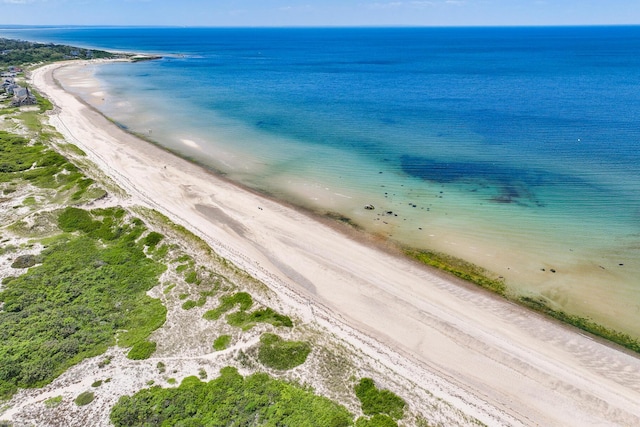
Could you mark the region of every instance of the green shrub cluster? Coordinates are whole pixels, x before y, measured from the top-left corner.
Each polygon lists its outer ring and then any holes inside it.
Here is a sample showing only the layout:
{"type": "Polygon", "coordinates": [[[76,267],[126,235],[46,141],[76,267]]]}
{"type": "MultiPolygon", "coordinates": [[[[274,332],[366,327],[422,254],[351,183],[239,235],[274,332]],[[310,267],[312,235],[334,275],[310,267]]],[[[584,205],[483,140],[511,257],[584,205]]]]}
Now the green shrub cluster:
{"type": "Polygon", "coordinates": [[[232,338],[230,335],[222,335],[220,336],[214,340],[213,347],[216,351],[220,351],[224,350],[228,347],[231,342],[232,338]]]}
{"type": "Polygon", "coordinates": [[[22,255],[16,258],[13,262],[11,266],[12,268],[19,269],[29,268],[37,264],[37,258],[35,255],[29,254],[27,255],[22,255]]]}
{"type": "Polygon", "coordinates": [[[262,373],[255,374],[245,378],[238,374],[237,369],[228,367],[221,370],[221,376],[207,383],[201,382],[197,377],[187,377],[178,388],[163,389],[157,386],[143,390],[130,397],[126,396],[122,397],[111,411],[111,421],[117,427],[160,426],[275,426],[318,427],[345,427],[353,425],[353,416],[343,407],[323,397],[317,396],[297,386],[273,379],[262,373]]]}
{"type": "Polygon", "coordinates": [[[288,370],[303,364],[311,351],[310,343],[298,341],[287,341],[274,334],[266,333],[261,336],[258,357],[261,363],[265,366],[273,369],[282,370],[288,370]]]}
{"type": "Polygon", "coordinates": [[[84,406],[90,404],[95,398],[95,396],[93,392],[82,392],[75,400],[76,405],[80,406],[84,406]]]}
{"type": "Polygon", "coordinates": [[[144,239],[144,243],[145,245],[151,247],[149,248],[153,248],[165,237],[161,234],[156,232],[150,232],[144,239]]]}
{"type": "Polygon", "coordinates": [[[238,327],[244,330],[249,330],[258,323],[268,323],[277,327],[281,326],[292,327],[293,323],[288,316],[282,315],[269,308],[260,309],[252,312],[246,312],[253,306],[253,301],[251,295],[245,292],[238,293],[224,296],[220,299],[221,303],[217,308],[207,311],[203,317],[208,320],[215,320],[219,319],[221,315],[231,310],[236,306],[239,306],[239,311],[234,313],[229,314],[226,318],[228,323],[232,326],[238,327]]]}
{"type": "Polygon", "coordinates": [[[58,406],[62,403],[64,397],[60,396],[56,396],[45,400],[44,405],[48,408],[54,408],[58,406]]]}
{"type": "Polygon", "coordinates": [[[245,331],[250,329],[258,323],[268,323],[276,327],[293,327],[293,322],[287,315],[282,315],[270,308],[265,308],[249,312],[241,311],[229,314],[226,318],[229,325],[240,328],[245,331]]]}
{"type": "MultiPolygon", "coordinates": [[[[404,415],[404,408],[406,404],[403,399],[388,390],[379,390],[375,385],[374,381],[370,378],[362,378],[360,382],[355,386],[355,393],[361,403],[362,409],[364,414],[373,416],[377,415],[388,416],[395,420],[401,419],[404,415]]],[[[377,417],[380,419],[385,417],[377,417]]]]}
{"type": "Polygon", "coordinates": [[[126,331],[118,334],[121,346],[130,347],[145,339],[166,320],[166,309],[160,301],[147,296],[146,292],[154,286],[165,267],[146,257],[141,244],[136,243],[137,237],[145,228],[135,219],[130,225],[124,222],[119,209],[88,211],[91,222],[87,222],[85,215],[73,209],[69,223],[91,232],[53,241],[42,253],[42,263],[29,269],[24,275],[9,279],[0,295],[0,300],[4,305],[0,315],[0,398],[9,397],[19,387],[37,387],[48,383],[71,366],[86,358],[98,355],[114,344],[117,331],[126,331]],[[110,237],[99,242],[91,235],[110,237]]]}
{"type": "Polygon", "coordinates": [[[208,320],[215,320],[219,319],[221,315],[233,309],[238,304],[241,311],[246,311],[253,305],[253,301],[251,295],[245,292],[241,292],[231,295],[226,295],[220,298],[220,305],[215,309],[207,311],[204,315],[204,318],[208,320]]]}
{"type": "Polygon", "coordinates": [[[4,67],[9,66],[18,66],[43,62],[52,62],[72,58],[84,59],[99,58],[114,58],[113,54],[99,50],[87,50],[64,45],[37,43],[19,40],[0,38],[0,51],[4,52],[0,57],[0,66],[4,67]]]}
{"type": "Polygon", "coordinates": [[[156,350],[157,346],[156,342],[150,341],[140,341],[135,343],[127,355],[128,358],[134,360],[141,360],[148,359],[156,350]]]}
{"type": "Polygon", "coordinates": [[[188,310],[196,307],[200,307],[204,306],[206,302],[208,297],[213,295],[215,293],[212,291],[207,291],[205,292],[201,292],[198,300],[187,300],[184,304],[183,302],[182,307],[184,310],[188,310]]]}

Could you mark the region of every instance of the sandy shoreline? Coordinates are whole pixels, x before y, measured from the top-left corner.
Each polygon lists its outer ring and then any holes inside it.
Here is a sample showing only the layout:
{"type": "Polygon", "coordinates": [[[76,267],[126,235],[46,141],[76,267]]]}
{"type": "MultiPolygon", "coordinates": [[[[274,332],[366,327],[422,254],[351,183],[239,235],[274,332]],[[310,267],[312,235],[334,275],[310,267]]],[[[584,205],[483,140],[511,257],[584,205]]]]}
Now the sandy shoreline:
{"type": "Polygon", "coordinates": [[[130,194],[132,203],[154,208],[202,237],[219,253],[274,289],[304,318],[316,321],[367,354],[375,355],[383,364],[456,407],[490,425],[640,425],[640,359],[618,351],[489,294],[449,282],[406,260],[396,258],[353,240],[303,214],[225,182],[197,167],[125,132],[54,84],[52,73],[60,64],[40,68],[32,73],[33,85],[52,99],[57,108],[50,121],[65,137],[88,153],[90,159],[130,194]]]}

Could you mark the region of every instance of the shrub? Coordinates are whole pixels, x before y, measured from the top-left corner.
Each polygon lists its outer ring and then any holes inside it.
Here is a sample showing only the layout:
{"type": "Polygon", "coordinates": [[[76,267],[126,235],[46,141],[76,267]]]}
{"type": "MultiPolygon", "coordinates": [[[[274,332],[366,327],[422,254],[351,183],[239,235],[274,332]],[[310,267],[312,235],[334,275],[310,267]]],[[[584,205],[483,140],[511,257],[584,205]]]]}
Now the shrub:
{"type": "Polygon", "coordinates": [[[278,327],[292,327],[293,323],[288,316],[282,315],[270,308],[266,308],[249,313],[242,311],[228,315],[227,318],[229,325],[241,328],[244,330],[248,330],[258,323],[268,323],[278,327]]]}
{"type": "Polygon", "coordinates": [[[129,359],[136,360],[141,360],[148,359],[156,350],[157,344],[152,341],[142,341],[137,343],[136,343],[128,353],[127,356],[129,359]]]}
{"type": "Polygon", "coordinates": [[[198,281],[197,272],[192,270],[188,272],[185,277],[185,282],[189,284],[193,284],[197,282],[198,281]]]}
{"type": "Polygon", "coordinates": [[[89,212],[85,210],[73,207],[68,207],[59,214],[58,221],[58,225],[62,230],[67,232],[82,231],[86,233],[89,233],[99,228],[100,224],[99,222],[93,220],[89,212]]]}
{"type": "Polygon", "coordinates": [[[86,358],[103,354],[114,342],[117,331],[127,330],[118,334],[121,346],[128,347],[147,338],[151,332],[161,326],[166,318],[166,309],[161,302],[146,295],[147,291],[156,285],[163,266],[147,258],[139,246],[134,245],[123,236],[115,240],[99,244],[96,240],[86,236],[59,239],[41,252],[42,263],[31,268],[25,273],[6,282],[0,294],[0,301],[4,304],[0,314],[0,330],[3,334],[0,343],[0,370],[4,371],[0,377],[0,398],[10,397],[17,387],[40,387],[51,381],[71,366],[86,358]]]}
{"type": "Polygon", "coordinates": [[[253,301],[251,295],[245,292],[240,292],[232,295],[226,295],[220,298],[221,303],[217,308],[206,312],[203,317],[208,320],[215,320],[219,319],[221,315],[233,309],[238,304],[240,311],[244,311],[248,309],[253,305],[253,301]]]}
{"type": "Polygon", "coordinates": [[[197,306],[197,302],[193,300],[188,300],[182,304],[182,308],[185,310],[189,310],[197,306]]]}
{"type": "Polygon", "coordinates": [[[221,351],[226,349],[229,345],[231,341],[232,337],[229,335],[222,335],[217,338],[216,339],[213,344],[213,348],[217,351],[221,351]]]}
{"type": "Polygon", "coordinates": [[[12,268],[18,269],[22,269],[31,267],[35,265],[37,261],[37,259],[35,255],[27,254],[29,255],[22,255],[16,258],[12,264],[11,265],[12,268]]]}
{"type": "Polygon", "coordinates": [[[371,378],[362,378],[358,385],[355,386],[355,393],[361,403],[362,409],[364,414],[368,415],[385,414],[396,420],[401,419],[404,415],[404,408],[406,404],[402,399],[390,391],[377,389],[371,378]]]}
{"type": "Polygon", "coordinates": [[[75,400],[76,405],[80,406],[84,406],[89,404],[94,400],[95,396],[93,392],[82,392],[75,400]]]}
{"type": "Polygon", "coordinates": [[[178,388],[162,388],[157,386],[142,390],[132,396],[122,396],[112,409],[110,416],[111,421],[116,427],[169,426],[289,426],[320,427],[347,427],[353,425],[353,417],[344,407],[292,384],[275,380],[262,372],[243,378],[235,368],[223,368],[219,377],[205,384],[195,377],[185,378],[178,388]]]}
{"type": "Polygon", "coordinates": [[[163,238],[164,237],[162,234],[155,232],[150,232],[144,239],[144,244],[152,248],[156,246],[163,238]]]}
{"type": "Polygon", "coordinates": [[[263,365],[278,370],[288,370],[300,365],[306,361],[307,357],[311,351],[310,343],[297,341],[286,341],[277,335],[265,333],[261,337],[258,358],[263,365]]]}
{"type": "Polygon", "coordinates": [[[355,427],[398,427],[398,423],[387,415],[377,414],[369,418],[362,417],[357,420],[355,427]]]}

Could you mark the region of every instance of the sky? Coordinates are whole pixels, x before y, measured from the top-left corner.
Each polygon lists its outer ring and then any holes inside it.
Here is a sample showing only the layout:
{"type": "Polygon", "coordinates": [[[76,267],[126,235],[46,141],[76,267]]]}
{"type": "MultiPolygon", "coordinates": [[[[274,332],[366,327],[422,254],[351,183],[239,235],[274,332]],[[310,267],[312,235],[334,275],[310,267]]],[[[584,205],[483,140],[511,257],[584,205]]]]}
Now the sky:
{"type": "Polygon", "coordinates": [[[640,0],[390,0],[368,1],[360,0],[115,0],[0,0],[0,25],[81,25],[242,26],[258,27],[269,26],[285,27],[292,26],[506,26],[535,25],[613,25],[640,24],[640,0]]]}

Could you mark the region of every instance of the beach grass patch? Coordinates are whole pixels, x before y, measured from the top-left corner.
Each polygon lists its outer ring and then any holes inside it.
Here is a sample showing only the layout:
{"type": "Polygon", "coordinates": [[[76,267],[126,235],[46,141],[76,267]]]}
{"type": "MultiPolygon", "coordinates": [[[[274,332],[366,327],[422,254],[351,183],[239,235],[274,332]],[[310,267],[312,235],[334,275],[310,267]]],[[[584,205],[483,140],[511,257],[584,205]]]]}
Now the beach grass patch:
{"type": "Polygon", "coordinates": [[[67,143],[63,143],[65,144],[60,144],[60,149],[82,157],[86,157],[87,155],[82,149],[77,146],[73,144],[67,143]]]}
{"type": "Polygon", "coordinates": [[[225,313],[231,310],[238,305],[241,311],[248,310],[253,304],[253,300],[250,294],[243,292],[239,292],[232,295],[225,295],[220,298],[220,305],[216,308],[205,313],[203,317],[207,320],[217,320],[225,313]]]}
{"type": "Polygon", "coordinates": [[[135,344],[127,354],[127,358],[134,360],[144,360],[150,358],[152,354],[156,351],[157,343],[152,341],[140,341],[135,344]]]}
{"type": "Polygon", "coordinates": [[[303,364],[311,351],[311,346],[309,343],[300,341],[287,341],[274,334],[266,333],[261,336],[258,357],[259,361],[265,366],[277,370],[289,370],[303,364]]]}
{"type": "Polygon", "coordinates": [[[230,344],[232,339],[232,335],[222,335],[220,336],[214,340],[213,344],[213,348],[217,351],[221,351],[227,349],[230,344]]]}
{"type": "Polygon", "coordinates": [[[26,198],[23,201],[23,206],[27,206],[27,207],[36,205],[37,201],[36,201],[35,197],[31,196],[26,198]]]}
{"type": "Polygon", "coordinates": [[[87,391],[80,394],[75,400],[76,405],[79,406],[85,406],[91,403],[95,398],[95,394],[92,392],[87,391]]]}
{"type": "Polygon", "coordinates": [[[63,400],[63,396],[56,396],[45,400],[44,404],[47,408],[51,409],[55,408],[61,404],[63,400]]]}
{"type": "Polygon", "coordinates": [[[187,272],[185,276],[185,282],[189,284],[195,284],[199,282],[197,273],[195,270],[191,270],[187,272]]]}
{"type": "Polygon", "coordinates": [[[250,313],[243,311],[229,314],[226,318],[229,325],[240,328],[245,331],[249,330],[258,323],[267,323],[277,327],[293,327],[293,322],[287,315],[282,315],[270,308],[263,308],[250,313]]]}

